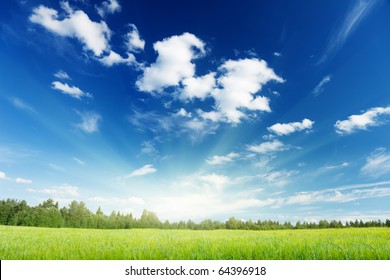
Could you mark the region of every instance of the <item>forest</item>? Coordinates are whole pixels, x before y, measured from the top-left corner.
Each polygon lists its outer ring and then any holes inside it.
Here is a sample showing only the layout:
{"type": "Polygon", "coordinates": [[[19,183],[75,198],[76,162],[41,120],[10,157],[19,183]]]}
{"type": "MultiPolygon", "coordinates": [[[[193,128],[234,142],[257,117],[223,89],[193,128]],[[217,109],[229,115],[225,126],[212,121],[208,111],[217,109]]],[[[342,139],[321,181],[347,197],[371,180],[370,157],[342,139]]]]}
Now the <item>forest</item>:
{"type": "Polygon", "coordinates": [[[25,200],[8,199],[6,200],[0,200],[0,225],[6,225],[21,226],[44,227],[59,228],[63,227],[70,228],[112,229],[150,228],[169,229],[208,230],[224,229],[257,230],[307,229],[336,228],[348,228],[352,227],[356,228],[373,227],[390,227],[390,219],[371,221],[356,220],[343,223],[335,220],[329,221],[325,220],[321,220],[317,223],[311,222],[296,222],[295,225],[287,221],[282,223],[277,221],[266,220],[262,221],[254,221],[250,220],[244,221],[231,216],[226,222],[216,221],[209,219],[204,220],[198,223],[191,220],[175,222],[165,221],[160,221],[156,214],[145,209],[140,218],[136,218],[131,214],[125,214],[114,211],[109,215],[104,214],[100,208],[94,213],[87,208],[84,202],[73,201],[66,207],[60,208],[57,201],[55,203],[53,199],[49,199],[36,206],[29,206],[25,200]]]}

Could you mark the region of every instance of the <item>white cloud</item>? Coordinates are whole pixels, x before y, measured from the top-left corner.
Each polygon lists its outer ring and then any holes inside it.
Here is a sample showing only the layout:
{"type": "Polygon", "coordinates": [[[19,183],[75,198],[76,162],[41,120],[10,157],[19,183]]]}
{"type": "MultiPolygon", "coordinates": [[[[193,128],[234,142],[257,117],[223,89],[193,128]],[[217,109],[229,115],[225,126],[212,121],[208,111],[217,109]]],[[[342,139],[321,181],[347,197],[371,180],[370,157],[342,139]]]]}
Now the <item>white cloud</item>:
{"type": "Polygon", "coordinates": [[[233,162],[234,160],[235,159],[239,157],[239,154],[232,152],[226,155],[222,156],[215,155],[210,158],[211,159],[206,160],[207,163],[211,165],[222,165],[233,162]]]}
{"type": "Polygon", "coordinates": [[[50,188],[38,189],[30,189],[32,188],[27,189],[28,192],[35,193],[45,194],[50,196],[53,198],[60,198],[75,197],[79,196],[79,188],[76,186],[71,185],[67,184],[65,184],[58,186],[54,186],[50,188]]]}
{"type": "Polygon", "coordinates": [[[20,109],[26,112],[31,113],[37,113],[35,109],[30,105],[26,103],[26,102],[21,99],[14,97],[13,97],[9,99],[12,104],[18,109],[20,109]]]}
{"type": "Polygon", "coordinates": [[[0,172],[0,179],[6,179],[7,178],[5,173],[4,172],[0,172]]]}
{"type": "Polygon", "coordinates": [[[200,77],[190,77],[183,80],[182,83],[184,87],[180,94],[180,97],[185,100],[188,99],[198,98],[203,100],[204,99],[209,95],[215,86],[216,80],[215,82],[215,78],[216,72],[212,72],[208,74],[200,77]]]}
{"type": "Polygon", "coordinates": [[[213,122],[218,122],[222,117],[222,113],[217,111],[204,112],[203,110],[199,109],[198,108],[197,112],[200,117],[205,120],[209,120],[213,122]]]}
{"type": "Polygon", "coordinates": [[[207,188],[211,188],[210,187],[216,191],[221,191],[229,184],[230,180],[227,176],[226,176],[213,173],[211,174],[203,175],[199,177],[200,181],[204,182],[207,186],[207,188]]]}
{"type": "Polygon", "coordinates": [[[207,135],[215,133],[219,125],[208,120],[202,119],[195,116],[189,112],[181,110],[175,113],[170,113],[170,115],[165,115],[152,111],[144,112],[134,108],[132,110],[132,114],[127,117],[128,122],[137,130],[142,132],[146,131],[150,131],[158,137],[163,133],[167,133],[171,136],[178,137],[188,136],[192,142],[197,142],[202,139],[207,135]]]}
{"type": "Polygon", "coordinates": [[[86,49],[92,51],[96,56],[100,56],[104,51],[109,50],[109,42],[111,31],[103,20],[99,23],[91,21],[87,14],[80,10],[74,11],[68,5],[62,6],[66,13],[66,16],[61,20],[56,10],[41,5],[33,9],[33,14],[28,18],[32,22],[40,25],[59,36],[76,38],[81,41],[86,49]]]}
{"type": "Polygon", "coordinates": [[[99,130],[99,123],[101,122],[102,118],[100,115],[94,112],[89,112],[79,113],[78,111],[78,113],[81,118],[82,122],[76,125],[76,126],[84,132],[87,133],[91,133],[98,132],[99,130]]]}
{"type": "Polygon", "coordinates": [[[327,165],[317,169],[317,173],[323,173],[328,172],[334,170],[338,170],[342,168],[345,168],[351,165],[347,162],[343,162],[343,163],[335,165],[327,165]]]}
{"type": "Polygon", "coordinates": [[[330,203],[334,202],[337,203],[342,203],[377,197],[383,197],[390,196],[390,188],[388,187],[381,188],[379,187],[360,189],[360,186],[351,186],[353,187],[344,188],[328,189],[321,191],[305,192],[301,192],[287,198],[284,203],[288,205],[295,204],[302,204],[325,203],[323,202],[330,203]]]}
{"type": "Polygon", "coordinates": [[[366,159],[366,164],[361,168],[361,172],[362,174],[367,176],[376,178],[387,175],[390,175],[390,153],[386,153],[386,149],[381,148],[377,150],[371,155],[366,159]]]}
{"type": "Polygon", "coordinates": [[[173,36],[157,42],[153,46],[158,55],[156,62],[149,67],[146,67],[142,76],[137,80],[136,84],[139,90],[147,92],[160,92],[165,88],[171,86],[178,86],[183,79],[193,77],[195,73],[195,66],[191,61],[200,55],[205,53],[204,47],[204,43],[194,35],[189,33],[185,33],[179,36],[173,36]]]}
{"type": "Polygon", "coordinates": [[[73,160],[79,164],[81,165],[85,165],[85,162],[76,157],[73,157],[73,160]]]}
{"type": "Polygon", "coordinates": [[[274,133],[280,136],[284,135],[288,135],[295,132],[304,130],[311,129],[314,123],[315,122],[308,119],[303,119],[302,122],[298,122],[286,123],[285,124],[279,123],[275,124],[270,127],[266,128],[272,133],[274,133]]]}
{"type": "Polygon", "coordinates": [[[16,178],[16,183],[28,184],[32,184],[32,180],[20,178],[16,178]]]}
{"type": "Polygon", "coordinates": [[[196,142],[201,141],[205,137],[208,135],[214,134],[217,129],[218,129],[219,125],[210,121],[211,120],[204,119],[200,119],[197,117],[195,117],[185,122],[180,123],[180,136],[183,133],[188,135],[192,142],[196,142]]]}
{"type": "Polygon", "coordinates": [[[152,141],[143,141],[141,145],[141,152],[142,154],[155,155],[159,155],[159,153],[156,147],[155,148],[155,143],[152,141]]]}
{"type": "Polygon", "coordinates": [[[126,47],[129,52],[137,52],[143,50],[144,50],[145,45],[145,41],[141,38],[139,32],[137,28],[134,24],[129,24],[130,30],[125,36],[125,43],[126,47]]]}
{"type": "Polygon", "coordinates": [[[103,1],[101,6],[96,6],[96,9],[98,13],[101,17],[105,17],[108,14],[114,14],[115,12],[119,12],[121,11],[121,7],[117,0],[106,0],[108,1],[103,1]]]}
{"type": "Polygon", "coordinates": [[[64,71],[63,70],[59,70],[54,74],[53,75],[53,76],[59,79],[65,80],[69,80],[71,79],[69,75],[64,71]]]}
{"type": "Polygon", "coordinates": [[[282,54],[279,52],[275,52],[272,54],[276,57],[280,57],[282,54]]]}
{"type": "Polygon", "coordinates": [[[184,108],[180,108],[175,114],[175,116],[181,117],[190,118],[192,117],[192,113],[191,112],[187,112],[184,108]]]}
{"type": "Polygon", "coordinates": [[[282,187],[288,185],[290,182],[290,177],[291,177],[299,173],[298,171],[294,170],[281,170],[279,171],[271,171],[260,175],[261,178],[265,180],[270,185],[277,187],[282,187]]]}
{"type": "Polygon", "coordinates": [[[58,90],[64,94],[65,94],[77,99],[81,99],[82,97],[86,97],[91,98],[92,96],[91,94],[83,91],[79,88],[75,86],[70,86],[66,83],[62,83],[58,81],[54,81],[56,82],[52,82],[52,88],[58,90]]]}
{"type": "Polygon", "coordinates": [[[261,154],[268,154],[277,152],[281,151],[286,150],[289,148],[280,141],[278,140],[272,140],[274,141],[264,142],[258,145],[251,145],[246,148],[249,150],[249,151],[261,154]]]}
{"type": "Polygon", "coordinates": [[[354,1],[354,5],[351,9],[346,16],[344,21],[334,33],[330,37],[329,42],[325,51],[324,55],[320,59],[319,63],[323,63],[330,57],[336,53],[340,49],[341,49],[350,35],[358,26],[363,19],[367,16],[374,6],[374,5],[380,1],[374,0],[360,0],[354,1]]]}
{"type": "Polygon", "coordinates": [[[327,83],[328,84],[331,80],[331,76],[329,75],[327,76],[325,76],[314,89],[313,92],[314,95],[317,96],[324,91],[324,89],[327,83]]]}
{"type": "Polygon", "coordinates": [[[273,70],[269,67],[265,61],[252,58],[253,59],[230,60],[226,61],[223,65],[219,67],[219,71],[223,73],[217,80],[217,87],[213,90],[212,95],[216,102],[216,106],[221,114],[221,119],[219,120],[234,123],[239,123],[241,118],[245,117],[245,113],[241,110],[254,110],[270,112],[269,99],[263,96],[255,96],[255,94],[259,92],[265,84],[271,81],[284,82],[284,80],[275,74],[273,70]]]}
{"type": "Polygon", "coordinates": [[[48,166],[52,169],[60,172],[66,172],[66,169],[63,167],[59,165],[52,163],[51,162],[48,166]]]}
{"type": "Polygon", "coordinates": [[[125,179],[133,177],[142,176],[155,173],[156,171],[157,173],[157,169],[152,166],[154,165],[148,164],[144,166],[136,170],[135,170],[129,174],[123,177],[125,178],[125,179]]]}
{"type": "Polygon", "coordinates": [[[350,134],[358,130],[365,130],[371,126],[378,126],[384,123],[378,118],[382,116],[390,115],[390,107],[376,107],[368,110],[364,113],[360,115],[353,115],[349,116],[347,120],[342,121],[338,120],[335,125],[336,132],[342,135],[350,134]]]}
{"type": "Polygon", "coordinates": [[[122,57],[122,56],[115,52],[111,50],[108,55],[105,56],[98,59],[103,65],[110,67],[117,64],[136,65],[137,63],[135,58],[133,54],[129,53],[127,53],[127,58],[122,57]]]}

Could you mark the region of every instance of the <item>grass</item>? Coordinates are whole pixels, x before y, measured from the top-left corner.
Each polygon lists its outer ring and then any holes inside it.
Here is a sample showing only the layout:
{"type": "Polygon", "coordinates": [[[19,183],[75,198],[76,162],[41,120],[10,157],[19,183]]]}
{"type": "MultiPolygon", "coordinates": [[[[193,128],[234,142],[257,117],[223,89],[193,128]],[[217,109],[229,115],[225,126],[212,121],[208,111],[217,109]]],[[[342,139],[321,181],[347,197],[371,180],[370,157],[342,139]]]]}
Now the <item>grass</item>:
{"type": "Polygon", "coordinates": [[[59,229],[0,226],[0,259],[5,260],[9,259],[18,260],[26,259],[75,260],[171,260],[203,260],[208,259],[229,260],[233,259],[240,260],[266,259],[273,260],[297,260],[301,259],[312,260],[328,259],[343,260],[366,260],[370,259],[379,260],[390,260],[390,228],[362,228],[307,230],[253,231],[214,230],[210,231],[170,230],[144,229],[118,230],[70,229],[63,228],[59,229]]]}

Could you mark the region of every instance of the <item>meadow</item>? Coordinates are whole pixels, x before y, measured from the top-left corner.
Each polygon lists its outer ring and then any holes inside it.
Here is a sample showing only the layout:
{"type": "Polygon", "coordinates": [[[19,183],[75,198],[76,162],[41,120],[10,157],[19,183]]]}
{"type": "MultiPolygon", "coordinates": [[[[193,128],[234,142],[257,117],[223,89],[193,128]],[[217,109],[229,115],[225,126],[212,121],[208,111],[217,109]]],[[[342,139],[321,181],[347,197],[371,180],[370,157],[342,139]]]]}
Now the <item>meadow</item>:
{"type": "Polygon", "coordinates": [[[145,229],[110,230],[87,229],[18,227],[8,226],[0,226],[0,259],[5,260],[41,259],[52,260],[216,260],[254,260],[258,259],[273,260],[319,260],[323,259],[344,260],[390,260],[390,228],[364,228],[318,229],[258,231],[240,230],[212,230],[208,231],[145,229]]]}

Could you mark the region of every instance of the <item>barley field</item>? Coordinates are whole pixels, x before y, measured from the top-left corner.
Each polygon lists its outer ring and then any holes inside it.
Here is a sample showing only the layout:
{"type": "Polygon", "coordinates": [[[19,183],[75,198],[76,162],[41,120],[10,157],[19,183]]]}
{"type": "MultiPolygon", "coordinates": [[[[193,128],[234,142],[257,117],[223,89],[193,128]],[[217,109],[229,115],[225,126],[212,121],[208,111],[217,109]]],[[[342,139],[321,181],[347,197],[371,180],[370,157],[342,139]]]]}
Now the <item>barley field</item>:
{"type": "Polygon", "coordinates": [[[219,260],[254,260],[258,259],[275,260],[321,260],[325,259],[342,260],[390,260],[390,228],[353,228],[339,229],[259,231],[225,230],[203,231],[144,229],[115,230],[77,229],[62,228],[58,229],[46,228],[0,226],[0,260],[34,260],[38,259],[55,260],[219,260]]]}

